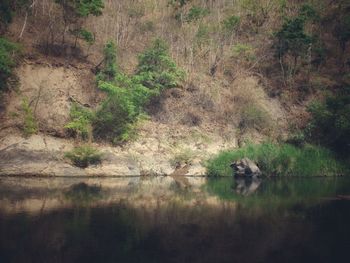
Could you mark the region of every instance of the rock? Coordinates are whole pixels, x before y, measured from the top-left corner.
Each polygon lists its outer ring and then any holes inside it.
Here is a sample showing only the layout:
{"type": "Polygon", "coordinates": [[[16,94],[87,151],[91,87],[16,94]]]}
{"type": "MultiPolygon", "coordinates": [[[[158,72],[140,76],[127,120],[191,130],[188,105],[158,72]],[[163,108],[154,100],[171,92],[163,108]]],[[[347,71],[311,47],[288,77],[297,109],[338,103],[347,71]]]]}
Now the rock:
{"type": "Polygon", "coordinates": [[[247,176],[252,177],[252,176],[256,177],[261,176],[262,173],[261,172],[259,168],[253,161],[248,158],[243,158],[242,160],[233,162],[231,165],[230,165],[234,172],[234,175],[237,176],[247,176]]]}

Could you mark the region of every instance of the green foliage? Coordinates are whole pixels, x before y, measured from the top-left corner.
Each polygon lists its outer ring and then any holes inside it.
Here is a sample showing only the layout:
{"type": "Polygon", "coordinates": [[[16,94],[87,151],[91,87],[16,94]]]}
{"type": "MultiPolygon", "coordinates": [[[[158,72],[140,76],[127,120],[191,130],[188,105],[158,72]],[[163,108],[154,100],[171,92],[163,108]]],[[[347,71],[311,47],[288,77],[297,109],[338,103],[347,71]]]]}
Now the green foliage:
{"type": "Polygon", "coordinates": [[[12,20],[13,12],[13,8],[12,10],[11,4],[12,0],[2,0],[0,3],[0,24],[9,24],[12,20]]]}
{"type": "Polygon", "coordinates": [[[135,81],[150,89],[153,89],[159,92],[164,89],[178,86],[180,81],[184,78],[184,72],[178,69],[175,62],[171,58],[168,53],[168,46],[162,39],[157,39],[153,42],[152,46],[139,56],[139,62],[137,68],[136,75],[134,78],[135,81]]]}
{"type": "Polygon", "coordinates": [[[299,10],[298,16],[291,18],[286,19],[280,30],[275,33],[275,35],[278,41],[276,45],[276,49],[278,57],[283,57],[288,54],[292,55],[296,61],[298,57],[304,56],[306,54],[309,47],[314,41],[315,36],[308,35],[305,31],[305,26],[307,22],[313,22],[318,20],[319,16],[315,9],[309,4],[303,4],[299,10]]]}
{"type": "Polygon", "coordinates": [[[316,21],[320,19],[320,17],[318,13],[312,5],[308,4],[303,4],[300,9],[299,12],[299,17],[303,19],[305,22],[308,21],[316,21]]]}
{"type": "Polygon", "coordinates": [[[217,156],[208,161],[207,166],[208,176],[229,176],[233,173],[230,164],[234,161],[236,161],[246,157],[256,162],[259,167],[266,176],[305,176],[338,175],[347,172],[345,165],[336,160],[335,155],[325,148],[308,145],[306,145],[302,148],[298,148],[288,144],[284,144],[262,143],[264,144],[257,145],[251,144],[236,150],[222,152],[217,156]]]}
{"type": "Polygon", "coordinates": [[[104,5],[103,0],[55,0],[55,2],[59,4],[68,12],[69,11],[74,13],[72,14],[78,16],[82,17],[86,17],[90,15],[98,16],[102,14],[102,9],[103,11],[104,5]]]}
{"type": "Polygon", "coordinates": [[[223,24],[224,30],[231,33],[235,31],[239,25],[240,23],[240,17],[234,15],[227,18],[222,22],[223,24]]]}
{"type": "Polygon", "coordinates": [[[32,110],[29,103],[27,99],[23,99],[21,107],[21,109],[23,113],[23,132],[26,137],[28,137],[38,132],[38,126],[32,110]]]}
{"type": "Polygon", "coordinates": [[[287,19],[280,30],[275,34],[278,40],[276,47],[277,53],[279,57],[282,57],[289,53],[295,58],[305,55],[309,46],[312,42],[312,37],[306,34],[304,30],[305,22],[304,18],[299,17],[295,17],[297,18],[287,19]]]}
{"type": "Polygon", "coordinates": [[[14,15],[16,11],[17,11],[28,6],[29,2],[29,0],[15,0],[17,1],[9,0],[1,0],[0,3],[0,30],[2,25],[5,26],[10,23],[11,23],[14,15]]]}
{"type": "Polygon", "coordinates": [[[341,46],[342,50],[345,50],[347,42],[350,40],[350,15],[347,15],[340,17],[333,33],[338,40],[341,46]]]}
{"type": "Polygon", "coordinates": [[[186,16],[186,20],[187,22],[191,22],[196,21],[204,17],[209,14],[209,10],[207,9],[196,6],[192,6],[194,7],[191,7],[186,16]]]}
{"type": "Polygon", "coordinates": [[[256,58],[255,54],[254,49],[251,45],[247,44],[238,43],[232,47],[232,53],[234,58],[240,60],[244,60],[249,62],[255,60],[256,58]]]}
{"type": "Polygon", "coordinates": [[[80,29],[78,33],[78,37],[82,39],[90,45],[94,44],[95,40],[94,34],[92,32],[88,31],[87,30],[82,28],[83,29],[80,29]]]}
{"type": "Polygon", "coordinates": [[[8,40],[4,38],[0,37],[0,91],[4,90],[7,86],[6,83],[8,78],[12,75],[12,71],[16,63],[15,59],[20,50],[20,46],[17,44],[13,43],[8,40]]]}
{"type": "Polygon", "coordinates": [[[105,46],[103,51],[104,57],[104,67],[102,71],[98,74],[97,78],[98,80],[109,81],[113,81],[117,75],[117,71],[116,52],[116,46],[114,42],[113,41],[109,41],[105,46]]]}
{"type": "Polygon", "coordinates": [[[348,156],[350,152],[350,88],[345,88],[337,95],[327,97],[324,103],[316,102],[310,105],[309,108],[312,118],[308,128],[311,138],[318,141],[323,144],[330,146],[336,151],[348,156]]]}
{"type": "Polygon", "coordinates": [[[244,130],[249,129],[255,129],[260,131],[271,128],[271,118],[268,112],[262,108],[255,105],[250,105],[246,104],[243,108],[241,112],[241,119],[239,125],[240,129],[244,130]]]}
{"type": "Polygon", "coordinates": [[[71,160],[74,165],[78,167],[85,168],[89,166],[90,165],[97,164],[101,163],[102,158],[102,154],[96,149],[91,146],[87,145],[82,145],[84,146],[75,147],[72,151],[68,152],[65,153],[65,157],[71,160]]]}
{"type": "Polygon", "coordinates": [[[100,82],[99,87],[102,90],[106,91],[108,95],[107,99],[103,102],[100,108],[96,113],[96,118],[94,122],[94,133],[95,137],[109,140],[115,143],[123,142],[130,138],[133,126],[142,112],[144,106],[152,96],[153,92],[141,85],[136,84],[129,87],[119,87],[114,84],[105,82],[100,82]]]}
{"type": "Polygon", "coordinates": [[[92,122],[94,118],[94,116],[93,112],[75,103],[71,106],[70,115],[71,121],[64,127],[71,133],[75,136],[84,140],[91,138],[92,132],[92,122]]]}

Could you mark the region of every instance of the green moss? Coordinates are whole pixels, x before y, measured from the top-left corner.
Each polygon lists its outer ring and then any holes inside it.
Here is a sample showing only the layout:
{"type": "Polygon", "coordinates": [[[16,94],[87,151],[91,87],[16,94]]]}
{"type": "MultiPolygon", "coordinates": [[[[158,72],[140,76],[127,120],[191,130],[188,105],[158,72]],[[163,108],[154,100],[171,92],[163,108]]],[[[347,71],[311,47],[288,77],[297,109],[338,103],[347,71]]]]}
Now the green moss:
{"type": "Polygon", "coordinates": [[[207,162],[208,176],[229,176],[233,173],[230,167],[231,162],[246,157],[256,162],[262,171],[266,176],[320,176],[339,175],[344,173],[347,171],[347,167],[336,159],[332,152],[324,148],[310,145],[306,145],[302,148],[298,148],[288,144],[282,144],[265,143],[257,145],[251,144],[236,150],[222,152],[217,156],[207,162]]]}

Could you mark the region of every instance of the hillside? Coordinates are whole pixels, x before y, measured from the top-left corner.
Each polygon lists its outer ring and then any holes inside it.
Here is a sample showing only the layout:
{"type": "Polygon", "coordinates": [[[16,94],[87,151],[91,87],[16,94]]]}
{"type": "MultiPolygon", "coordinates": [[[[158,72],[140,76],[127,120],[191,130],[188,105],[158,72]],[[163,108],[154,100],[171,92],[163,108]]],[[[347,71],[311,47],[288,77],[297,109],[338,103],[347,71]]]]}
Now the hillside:
{"type": "MultiPolygon", "coordinates": [[[[200,0],[155,0],[85,1],[91,5],[79,6],[70,1],[37,0],[8,4],[15,16],[7,21],[1,21],[2,37],[21,45],[21,54],[12,58],[17,62],[2,89],[0,136],[0,174],[48,175],[124,175],[177,174],[202,175],[206,173],[204,165],[207,160],[221,151],[242,146],[249,142],[258,143],[265,141],[284,142],[301,136],[312,120],[309,108],[313,101],[323,101],[327,96],[341,94],[350,83],[349,72],[349,50],[350,28],[347,1],[320,1],[240,0],[236,1],[200,0]],[[85,145],[98,149],[102,154],[102,163],[83,169],[75,167],[64,154],[76,147],[85,145]],[[161,70],[147,66],[159,57],[162,64],[161,70]],[[156,39],[160,39],[164,45],[158,44],[156,39]]],[[[344,111],[342,119],[340,142],[344,145],[349,134],[348,112],[344,111]]],[[[332,146],[332,142],[323,142],[322,132],[318,130],[309,141],[332,146]]],[[[348,151],[348,144],[342,151],[348,151]]]]}

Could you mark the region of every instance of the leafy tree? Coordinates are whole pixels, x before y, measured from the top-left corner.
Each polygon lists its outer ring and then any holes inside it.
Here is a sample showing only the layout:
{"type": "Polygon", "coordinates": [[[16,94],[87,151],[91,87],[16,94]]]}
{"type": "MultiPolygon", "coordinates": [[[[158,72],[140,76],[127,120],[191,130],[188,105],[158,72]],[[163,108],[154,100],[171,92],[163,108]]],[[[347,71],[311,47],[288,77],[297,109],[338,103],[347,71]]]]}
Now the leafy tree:
{"type": "Polygon", "coordinates": [[[76,29],[70,31],[74,36],[78,32],[83,30],[79,24],[80,20],[89,16],[90,15],[97,16],[101,15],[103,10],[104,6],[103,0],[55,0],[56,3],[62,6],[63,12],[63,19],[64,25],[62,37],[62,42],[65,43],[65,32],[73,23],[76,29]]]}
{"type": "Polygon", "coordinates": [[[15,13],[17,11],[28,6],[29,0],[1,0],[0,3],[0,32],[10,23],[12,22],[13,16],[15,13]]]}
{"type": "Polygon", "coordinates": [[[184,72],[178,69],[175,62],[171,58],[168,53],[168,46],[162,39],[157,39],[153,42],[152,46],[139,56],[139,62],[137,67],[136,76],[134,77],[135,81],[150,89],[152,89],[160,91],[164,89],[178,86],[180,81],[184,78],[184,72]]]}
{"type": "Polygon", "coordinates": [[[337,23],[334,32],[335,37],[337,38],[340,44],[342,51],[344,52],[346,48],[346,45],[350,39],[350,15],[346,15],[346,16],[341,17],[337,23]]]}
{"type": "Polygon", "coordinates": [[[92,133],[92,122],[94,118],[94,113],[88,109],[81,106],[77,104],[73,104],[70,111],[70,116],[71,120],[65,127],[71,134],[75,136],[84,140],[91,139],[92,133]]]}
{"type": "Polygon", "coordinates": [[[105,46],[103,51],[104,57],[104,61],[103,59],[104,66],[103,70],[99,73],[98,78],[98,80],[111,81],[113,81],[117,75],[117,65],[116,50],[116,46],[114,42],[113,41],[109,41],[105,46]]]}
{"type": "Polygon", "coordinates": [[[74,19],[77,17],[86,17],[90,15],[98,16],[102,14],[102,10],[104,6],[103,0],[55,0],[56,3],[60,4],[63,8],[65,12],[65,16],[66,15],[74,16],[69,18],[74,19]]]}
{"type": "Polygon", "coordinates": [[[350,88],[348,87],[342,89],[339,94],[327,97],[325,102],[316,102],[310,105],[309,110],[311,114],[312,118],[308,128],[311,138],[318,141],[323,144],[333,147],[335,150],[348,156],[350,155],[350,88]]]}
{"type": "Polygon", "coordinates": [[[306,34],[304,31],[305,20],[299,17],[295,18],[289,19],[284,23],[280,31],[275,34],[278,40],[277,46],[276,47],[279,58],[283,57],[289,53],[294,57],[295,61],[301,56],[306,53],[308,47],[312,42],[312,37],[306,34]]]}
{"type": "Polygon", "coordinates": [[[0,2],[0,23],[3,24],[7,24],[11,22],[12,20],[12,15],[13,11],[11,5],[12,0],[4,0],[0,2]]]}
{"type": "Polygon", "coordinates": [[[277,40],[275,44],[276,53],[281,63],[282,69],[284,72],[283,66],[286,61],[286,58],[291,57],[293,62],[289,62],[289,71],[290,75],[294,75],[297,67],[299,58],[304,57],[309,54],[310,58],[312,53],[308,54],[309,50],[311,50],[311,46],[315,41],[316,37],[308,34],[305,31],[305,27],[308,22],[313,22],[317,21],[319,17],[317,13],[313,7],[309,5],[304,5],[300,8],[298,16],[291,18],[286,19],[282,26],[280,30],[275,33],[275,36],[277,40]]]}
{"type": "Polygon", "coordinates": [[[14,67],[16,64],[16,55],[20,50],[20,46],[17,44],[11,42],[4,38],[0,37],[0,91],[5,89],[7,86],[7,79],[12,75],[12,71],[14,67]]]}

